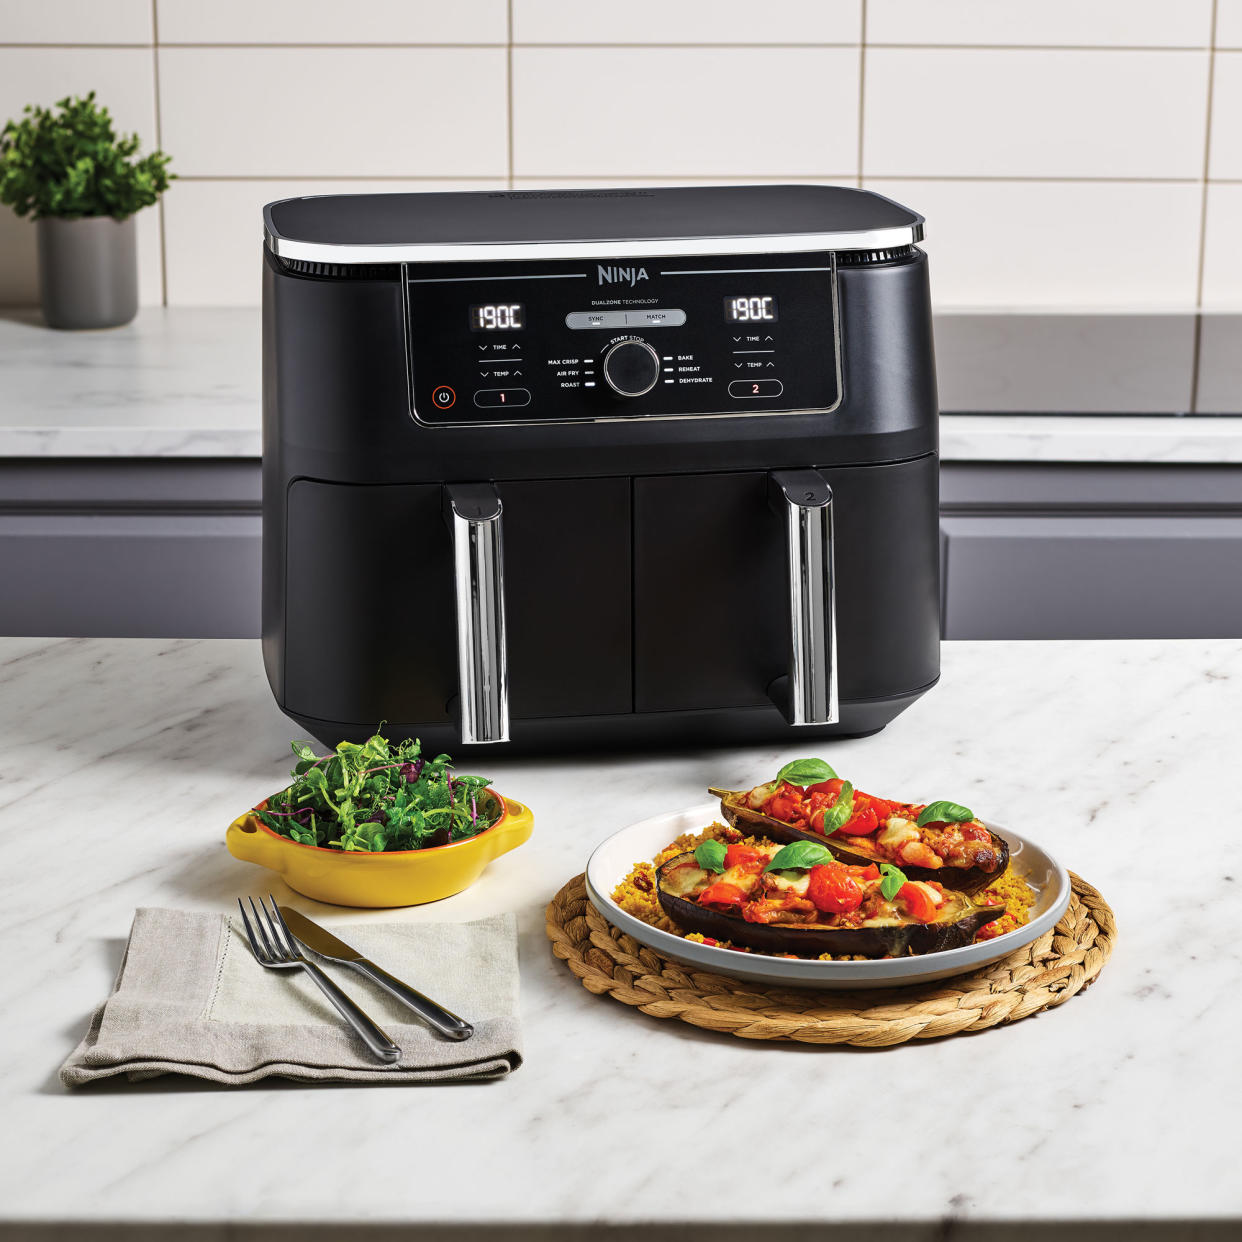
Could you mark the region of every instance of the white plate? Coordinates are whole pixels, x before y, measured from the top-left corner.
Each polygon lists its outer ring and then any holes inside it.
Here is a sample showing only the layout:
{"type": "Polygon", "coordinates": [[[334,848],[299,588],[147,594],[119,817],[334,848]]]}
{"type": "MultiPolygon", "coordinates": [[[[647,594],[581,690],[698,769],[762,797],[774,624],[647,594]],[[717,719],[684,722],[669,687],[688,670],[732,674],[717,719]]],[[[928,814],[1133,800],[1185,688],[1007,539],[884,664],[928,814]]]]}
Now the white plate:
{"type": "Polygon", "coordinates": [[[994,962],[1038,938],[1059,921],[1070,901],[1070,881],[1065,869],[1037,845],[1011,831],[989,823],[985,825],[1009,843],[1011,864],[1037,891],[1029,923],[988,941],[920,956],[863,961],[824,961],[770,957],[699,944],[653,927],[622,910],[609,896],[637,862],[651,859],[684,832],[697,832],[721,817],[719,802],[711,802],[644,820],[620,830],[597,847],[586,866],[586,890],[591,903],[613,925],[666,957],[709,971],[755,982],[825,989],[884,988],[948,978],[994,962]]]}

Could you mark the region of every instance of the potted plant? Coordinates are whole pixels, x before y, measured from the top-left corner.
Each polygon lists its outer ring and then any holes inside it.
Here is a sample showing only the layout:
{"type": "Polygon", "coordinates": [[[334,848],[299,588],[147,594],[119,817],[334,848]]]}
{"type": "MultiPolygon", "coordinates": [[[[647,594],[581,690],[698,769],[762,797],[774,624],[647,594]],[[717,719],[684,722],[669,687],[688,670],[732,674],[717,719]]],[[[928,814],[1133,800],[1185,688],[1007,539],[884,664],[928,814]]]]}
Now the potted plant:
{"type": "Polygon", "coordinates": [[[69,329],[100,328],[124,325],[137,313],[138,298],[135,212],[154,204],[169,184],[168,156],[158,150],[138,159],[139,136],[118,137],[107,109],[96,105],[94,91],[84,97],[63,99],[51,109],[27,105],[21,121],[9,121],[0,133],[0,200],[22,216],[33,215],[37,229],[43,316],[50,327],[69,329]]]}

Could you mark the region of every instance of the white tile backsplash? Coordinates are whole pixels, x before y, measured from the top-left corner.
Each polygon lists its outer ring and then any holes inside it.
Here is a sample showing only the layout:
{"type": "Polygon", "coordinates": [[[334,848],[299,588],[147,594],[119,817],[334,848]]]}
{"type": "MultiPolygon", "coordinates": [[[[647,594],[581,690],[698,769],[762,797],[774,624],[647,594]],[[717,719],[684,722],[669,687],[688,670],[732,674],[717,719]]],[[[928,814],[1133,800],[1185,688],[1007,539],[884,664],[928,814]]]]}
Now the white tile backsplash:
{"type": "Polygon", "coordinates": [[[263,230],[261,212],[264,205],[277,199],[308,195],[344,193],[386,193],[431,191],[504,189],[506,180],[461,183],[416,181],[327,181],[273,180],[188,181],[175,184],[165,198],[165,241],[169,304],[207,306],[259,305],[261,288],[263,230]]]}
{"type": "Polygon", "coordinates": [[[506,0],[365,0],[351,4],[332,0],[236,0],[157,0],[160,43],[225,44],[435,44],[439,43],[502,44],[507,42],[508,21],[506,0]]]}
{"type": "MultiPolygon", "coordinates": [[[[486,188],[813,180],[857,184],[861,176],[928,215],[934,297],[942,306],[1184,307],[1196,304],[1201,216],[1206,201],[1202,283],[1204,305],[1237,308],[1242,302],[1235,237],[1242,207],[1242,183],[1242,0],[865,0],[842,0],[630,0],[624,5],[561,0],[212,0],[0,0],[0,124],[23,106],[95,88],[124,128],[171,152],[177,180],[162,207],[139,218],[142,300],[196,305],[253,304],[258,294],[258,206],[272,197],[346,189],[486,188]],[[1212,13],[1216,19],[1210,177],[1204,183],[1212,13]]],[[[37,298],[33,227],[0,208],[0,304],[28,304],[37,298]]]]}
{"type": "Polygon", "coordinates": [[[152,0],[0,0],[0,44],[150,44],[153,38],[152,0]]]}
{"type": "Polygon", "coordinates": [[[867,51],[863,175],[934,176],[1197,178],[1202,173],[1203,143],[1187,137],[1205,133],[1208,52],[880,49],[867,51]]]}
{"type": "Polygon", "coordinates": [[[649,177],[848,176],[856,170],[860,59],[856,50],[835,48],[516,48],[513,53],[513,126],[515,176],[649,177]]]}
{"type": "Polygon", "coordinates": [[[869,44],[1052,46],[1207,47],[1211,38],[1212,0],[1040,0],[1036,3],[1016,3],[1011,0],[867,0],[867,38],[869,44]]]}
{"type": "Polygon", "coordinates": [[[1207,200],[1203,287],[1202,300],[1204,308],[1242,312],[1242,249],[1238,241],[1242,220],[1242,184],[1216,184],[1209,186],[1207,200]]]}
{"type": "Polygon", "coordinates": [[[513,38],[516,43],[633,43],[640,44],[685,43],[693,44],[716,43],[756,44],[773,43],[857,43],[861,36],[862,0],[723,0],[629,0],[623,4],[585,3],[581,0],[513,0],[513,38]]]}
{"type": "MultiPolygon", "coordinates": [[[[0,46],[0,120],[19,116],[27,103],[50,105],[67,95],[83,95],[95,88],[98,100],[108,107],[119,133],[138,132],[145,152],[156,146],[153,52],[149,49],[105,47],[77,48],[17,48],[0,46]]],[[[37,303],[37,269],[34,224],[15,216],[7,207],[0,207],[5,219],[0,228],[0,306],[37,303]]],[[[143,304],[159,304],[163,298],[158,211],[157,207],[140,213],[137,226],[139,258],[140,298],[143,304]]]]}
{"type": "Polygon", "coordinates": [[[1213,86],[1212,121],[1209,168],[1209,177],[1216,179],[1242,180],[1242,51],[1217,52],[1213,86]]]}
{"type": "Polygon", "coordinates": [[[929,252],[933,300],[938,306],[968,308],[1178,309],[1194,304],[1197,271],[1200,188],[1192,184],[990,181],[864,180],[864,186],[902,202],[927,217],[925,249],[929,252]]]}
{"type": "Polygon", "coordinates": [[[1223,48],[1242,49],[1242,0],[1217,0],[1215,45],[1218,49],[1223,48]]]}
{"type": "Polygon", "coordinates": [[[160,101],[164,141],[184,172],[197,176],[313,177],[318,176],[506,176],[505,51],[487,48],[173,48],[160,48],[160,101]]]}

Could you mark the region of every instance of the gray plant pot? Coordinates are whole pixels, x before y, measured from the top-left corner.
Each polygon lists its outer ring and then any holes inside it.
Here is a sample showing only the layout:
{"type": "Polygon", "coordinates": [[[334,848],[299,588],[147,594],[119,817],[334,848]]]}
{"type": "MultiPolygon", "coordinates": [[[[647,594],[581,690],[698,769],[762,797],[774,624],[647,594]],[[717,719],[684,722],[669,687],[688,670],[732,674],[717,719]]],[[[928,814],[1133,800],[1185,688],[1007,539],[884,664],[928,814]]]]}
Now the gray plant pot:
{"type": "Polygon", "coordinates": [[[48,217],[37,220],[40,281],[43,315],[48,326],[60,329],[95,329],[119,326],[131,322],[138,310],[138,289],[135,216],[119,221],[107,216],[70,219],[48,217]]]}

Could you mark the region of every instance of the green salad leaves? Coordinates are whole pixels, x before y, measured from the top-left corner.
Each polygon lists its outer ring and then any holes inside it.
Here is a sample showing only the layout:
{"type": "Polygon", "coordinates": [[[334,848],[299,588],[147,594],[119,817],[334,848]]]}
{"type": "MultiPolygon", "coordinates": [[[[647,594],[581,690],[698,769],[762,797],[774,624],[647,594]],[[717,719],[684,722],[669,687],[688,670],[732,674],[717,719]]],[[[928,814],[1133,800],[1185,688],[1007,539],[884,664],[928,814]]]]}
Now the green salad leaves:
{"type": "Polygon", "coordinates": [[[454,774],[448,754],[425,760],[418,740],[406,740],[395,746],[378,732],[361,745],[342,741],[330,755],[317,756],[306,741],[291,744],[298,761],[292,772],[293,782],[254,813],[270,830],[301,844],[350,851],[378,852],[412,850],[445,845],[475,836],[495,824],[502,814],[502,803],[488,789],[488,778],[454,774]]]}

